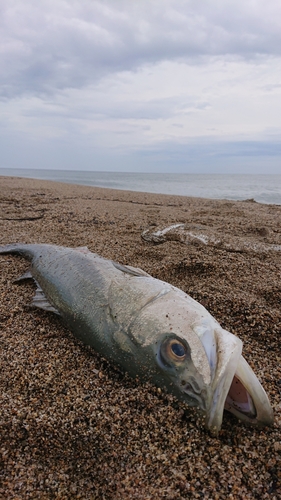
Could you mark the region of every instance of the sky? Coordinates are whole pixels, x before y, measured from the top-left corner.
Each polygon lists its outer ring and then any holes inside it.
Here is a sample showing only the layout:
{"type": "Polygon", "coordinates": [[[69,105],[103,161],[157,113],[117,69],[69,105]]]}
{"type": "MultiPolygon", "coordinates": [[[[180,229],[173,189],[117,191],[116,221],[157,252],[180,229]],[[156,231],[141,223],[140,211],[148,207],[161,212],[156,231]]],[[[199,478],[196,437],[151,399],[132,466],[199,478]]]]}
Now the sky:
{"type": "Polygon", "coordinates": [[[281,2],[273,0],[27,0],[0,0],[0,168],[17,168],[155,172],[281,174],[281,2]]]}

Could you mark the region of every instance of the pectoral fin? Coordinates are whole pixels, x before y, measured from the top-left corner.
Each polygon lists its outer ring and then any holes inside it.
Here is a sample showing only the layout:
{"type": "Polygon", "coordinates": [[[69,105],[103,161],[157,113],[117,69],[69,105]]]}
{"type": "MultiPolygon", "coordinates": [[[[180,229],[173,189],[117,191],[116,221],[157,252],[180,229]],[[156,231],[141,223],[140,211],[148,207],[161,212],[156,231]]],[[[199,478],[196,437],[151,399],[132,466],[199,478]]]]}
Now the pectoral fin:
{"type": "Polygon", "coordinates": [[[23,281],[30,280],[30,279],[34,281],[35,282],[37,286],[35,294],[32,300],[31,305],[47,311],[50,312],[60,315],[59,311],[54,307],[52,306],[46,297],[42,289],[38,283],[34,278],[30,270],[28,270],[21,276],[15,280],[14,279],[14,283],[20,283],[23,281]]]}
{"type": "Polygon", "coordinates": [[[18,278],[14,280],[14,283],[19,283],[23,281],[29,280],[29,279],[33,280],[34,279],[32,275],[30,270],[26,271],[23,275],[18,278]]]}
{"type": "Polygon", "coordinates": [[[40,308],[46,311],[56,313],[54,314],[60,315],[60,313],[56,308],[52,306],[46,297],[42,289],[36,281],[37,287],[37,288],[31,304],[36,307],[40,308]]]}

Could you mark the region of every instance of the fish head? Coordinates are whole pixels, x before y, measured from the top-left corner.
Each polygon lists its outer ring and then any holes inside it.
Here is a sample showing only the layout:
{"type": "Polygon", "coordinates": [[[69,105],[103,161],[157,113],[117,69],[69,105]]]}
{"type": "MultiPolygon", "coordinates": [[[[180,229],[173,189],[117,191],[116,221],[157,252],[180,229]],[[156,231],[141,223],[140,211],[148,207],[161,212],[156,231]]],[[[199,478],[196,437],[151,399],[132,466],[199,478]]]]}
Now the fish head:
{"type": "Polygon", "coordinates": [[[270,425],[273,420],[273,413],[267,396],[256,376],[242,355],[242,342],[239,338],[222,328],[203,306],[181,292],[174,301],[168,293],[158,301],[154,301],[142,311],[138,319],[132,326],[134,339],[141,343],[146,352],[146,359],[150,360],[146,367],[147,372],[151,373],[151,380],[159,386],[164,387],[178,398],[184,401],[190,406],[197,407],[205,417],[206,427],[214,434],[218,433],[222,424],[224,410],[231,412],[241,420],[249,424],[259,426],[270,425]]]}
{"type": "MultiPolygon", "coordinates": [[[[249,418],[254,418],[256,413],[252,406],[243,408],[239,403],[240,395],[236,394],[233,388],[233,382],[242,353],[242,344],[241,340],[221,328],[210,317],[210,321],[201,318],[200,323],[193,324],[192,332],[188,331],[186,335],[177,331],[176,324],[174,328],[175,332],[164,335],[156,350],[156,358],[158,366],[161,370],[163,379],[165,378],[168,390],[191,406],[197,407],[205,417],[206,427],[215,433],[221,428],[225,404],[229,391],[237,404],[237,415],[239,410],[243,417],[245,412],[249,418]]],[[[229,398],[228,409],[231,406],[229,398]]],[[[249,404],[253,399],[249,397],[249,404]]]]}

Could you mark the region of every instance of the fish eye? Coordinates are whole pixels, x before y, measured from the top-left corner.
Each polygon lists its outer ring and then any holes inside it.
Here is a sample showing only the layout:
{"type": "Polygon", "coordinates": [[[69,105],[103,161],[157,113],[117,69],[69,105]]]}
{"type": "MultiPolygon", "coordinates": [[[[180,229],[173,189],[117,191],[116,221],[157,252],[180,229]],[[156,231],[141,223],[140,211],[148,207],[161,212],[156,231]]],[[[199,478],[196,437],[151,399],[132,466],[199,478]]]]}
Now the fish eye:
{"type": "Polygon", "coordinates": [[[158,355],[158,359],[161,363],[167,367],[180,367],[180,364],[187,360],[190,354],[189,346],[187,345],[180,339],[175,336],[170,336],[164,340],[160,347],[158,355]]]}
{"type": "Polygon", "coordinates": [[[168,340],[165,347],[166,354],[170,360],[175,361],[182,361],[186,358],[187,352],[187,350],[184,344],[177,339],[170,339],[172,340],[168,340]]]}
{"type": "Polygon", "coordinates": [[[181,358],[185,357],[185,353],[186,354],[184,346],[180,343],[178,342],[175,342],[171,343],[171,350],[173,353],[177,358],[181,358]]]}

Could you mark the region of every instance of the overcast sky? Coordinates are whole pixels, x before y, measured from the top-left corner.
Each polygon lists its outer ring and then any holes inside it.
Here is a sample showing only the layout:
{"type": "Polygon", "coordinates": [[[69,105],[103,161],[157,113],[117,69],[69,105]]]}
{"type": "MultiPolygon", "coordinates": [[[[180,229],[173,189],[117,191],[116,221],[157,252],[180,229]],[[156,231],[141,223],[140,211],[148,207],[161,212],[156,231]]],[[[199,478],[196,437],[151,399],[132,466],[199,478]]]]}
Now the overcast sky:
{"type": "Polygon", "coordinates": [[[281,2],[277,0],[39,0],[1,0],[0,7],[0,132],[1,167],[131,171],[211,173],[281,173],[281,2]]]}

